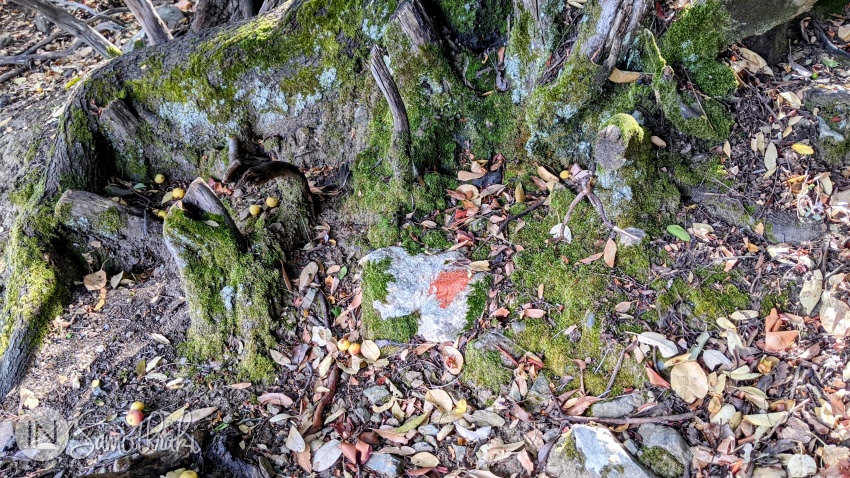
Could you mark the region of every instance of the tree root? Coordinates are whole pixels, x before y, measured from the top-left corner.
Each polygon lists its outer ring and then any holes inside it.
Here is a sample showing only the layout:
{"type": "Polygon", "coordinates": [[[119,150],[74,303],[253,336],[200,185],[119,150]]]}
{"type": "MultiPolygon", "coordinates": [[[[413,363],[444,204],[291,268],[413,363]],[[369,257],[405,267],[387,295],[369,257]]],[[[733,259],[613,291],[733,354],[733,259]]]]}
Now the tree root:
{"type": "Polygon", "coordinates": [[[813,17],[810,21],[817,37],[824,47],[829,53],[845,59],[850,59],[850,53],[840,48],[833,43],[826,34],[824,30],[813,17]]]}
{"type": "Polygon", "coordinates": [[[594,207],[597,211],[601,219],[606,227],[616,233],[627,238],[632,241],[638,242],[642,239],[622,229],[613,224],[608,218],[601,200],[592,191],[595,177],[593,174],[574,165],[572,169],[579,170],[572,175],[573,179],[565,182],[573,188],[577,190],[578,194],[571,204],[560,226],[559,233],[555,240],[564,240],[564,232],[577,204],[585,197],[594,207]]]}

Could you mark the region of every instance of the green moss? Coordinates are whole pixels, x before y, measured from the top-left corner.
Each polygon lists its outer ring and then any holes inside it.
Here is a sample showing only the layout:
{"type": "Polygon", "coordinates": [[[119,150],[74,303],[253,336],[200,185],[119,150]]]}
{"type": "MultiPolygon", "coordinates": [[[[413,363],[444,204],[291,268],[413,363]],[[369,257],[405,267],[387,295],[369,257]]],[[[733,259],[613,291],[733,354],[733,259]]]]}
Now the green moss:
{"type": "Polygon", "coordinates": [[[241,252],[234,237],[223,224],[215,227],[205,221],[224,224],[221,217],[208,215],[201,220],[192,220],[180,209],[172,208],[165,220],[163,233],[179,250],[179,260],[184,263],[180,270],[189,306],[192,323],[181,351],[191,358],[202,360],[211,359],[220,360],[230,354],[228,344],[235,336],[241,343],[241,352],[236,355],[238,376],[251,380],[269,379],[274,370],[273,363],[266,353],[276,343],[270,332],[277,327],[272,315],[275,294],[280,290],[280,278],[275,265],[264,263],[265,258],[241,252]]]}
{"type": "Polygon", "coordinates": [[[477,320],[481,317],[485,310],[488,298],[488,294],[492,280],[490,276],[485,276],[485,278],[472,284],[470,293],[467,299],[468,308],[466,316],[467,329],[473,328],[477,320]]]}
{"type": "Polygon", "coordinates": [[[429,251],[442,251],[451,247],[452,243],[447,239],[445,233],[441,230],[430,230],[422,236],[422,241],[429,251]]]}
{"type": "Polygon", "coordinates": [[[732,21],[721,0],[709,0],[686,8],[679,13],[678,18],[661,38],[659,45],[662,57],[672,64],[683,67],[689,72],[690,79],[708,96],[724,96],[732,92],[738,84],[734,73],[728,66],[716,61],[717,54],[731,44],[730,32],[732,21]]]}
{"type": "Polygon", "coordinates": [[[683,304],[690,308],[690,314],[700,319],[713,320],[722,316],[727,316],[737,310],[750,308],[750,297],[731,282],[731,276],[718,269],[703,273],[700,281],[690,284],[679,278],[675,278],[672,282],[660,281],[652,285],[659,293],[656,303],[657,308],[660,314],[664,314],[676,305],[683,304]]]}
{"type": "Polygon", "coordinates": [[[109,209],[97,217],[95,227],[100,231],[108,235],[113,236],[117,235],[121,229],[127,226],[127,218],[115,207],[109,209]]]}
{"type": "Polygon", "coordinates": [[[372,247],[376,249],[387,247],[398,243],[400,239],[400,231],[398,226],[393,222],[385,217],[380,217],[380,219],[369,227],[367,233],[367,237],[372,247]]]}
{"type": "Polygon", "coordinates": [[[393,276],[387,272],[390,264],[390,259],[386,258],[376,262],[370,261],[365,264],[362,273],[362,321],[364,337],[372,339],[379,338],[405,343],[414,337],[418,329],[418,316],[412,315],[403,317],[382,319],[372,304],[376,301],[385,301],[388,293],[387,285],[395,280],[393,276]]]}
{"type": "MultiPolygon", "coordinates": [[[[543,219],[528,219],[524,228],[510,238],[525,248],[514,257],[516,271],[512,277],[519,293],[518,302],[534,301],[539,287],[542,283],[546,302],[558,308],[550,308],[548,313],[554,327],[545,319],[525,319],[523,331],[507,333],[519,346],[542,356],[547,370],[556,375],[571,375],[576,378],[581,374],[574,360],[590,358],[594,361],[584,372],[584,381],[589,393],[602,393],[607,385],[608,375],[615,365],[619,346],[614,343],[605,343],[601,338],[607,324],[606,318],[613,308],[613,301],[603,299],[606,295],[609,274],[618,275],[619,268],[611,271],[599,261],[585,266],[580,260],[600,251],[608,233],[591,206],[585,202],[579,203],[569,224],[574,239],[572,244],[549,244],[549,229],[561,220],[575,195],[570,191],[556,189],[551,196],[552,209],[543,219]]],[[[631,274],[645,277],[648,272],[639,270],[649,262],[648,254],[632,247],[618,260],[617,267],[627,266],[631,274]]],[[[638,367],[628,364],[621,370],[615,385],[616,390],[639,385],[643,376],[638,367]]]]}
{"type": "Polygon", "coordinates": [[[777,293],[768,293],[762,298],[759,310],[760,317],[768,316],[773,308],[775,308],[779,311],[787,310],[790,306],[789,293],[788,290],[777,293]]]}
{"type": "Polygon", "coordinates": [[[107,48],[107,52],[108,54],[110,59],[118,57],[122,55],[122,51],[118,48],[113,45],[111,45],[107,48]]]}
{"type": "Polygon", "coordinates": [[[663,478],[675,478],[683,476],[684,471],[684,466],[676,460],[676,458],[668,451],[662,447],[642,448],[638,454],[639,460],[652,471],[663,478]]]}
{"type": "Polygon", "coordinates": [[[505,367],[501,362],[499,352],[495,350],[481,350],[476,348],[474,342],[467,345],[464,355],[464,365],[462,373],[462,378],[478,386],[489,389],[495,393],[499,393],[501,386],[509,384],[513,376],[513,372],[505,367]]]}
{"type": "MultiPolygon", "coordinates": [[[[0,325],[0,355],[4,352],[14,331],[22,329],[27,330],[28,351],[37,350],[47,330],[49,322],[61,314],[63,305],[68,295],[67,287],[59,280],[57,270],[45,248],[54,239],[55,219],[49,207],[37,205],[38,195],[34,195],[23,212],[18,216],[10,230],[9,237],[4,250],[3,262],[9,272],[2,289],[3,309],[0,325]]],[[[42,181],[38,189],[44,188],[42,181]]]]}
{"type": "Polygon", "coordinates": [[[682,132],[700,138],[719,141],[727,137],[734,122],[733,117],[720,102],[712,98],[704,97],[700,99],[686,92],[680,93],[677,89],[677,83],[672,70],[668,67],[666,59],[661,54],[654,37],[649,31],[644,30],[640,35],[643,48],[644,60],[647,71],[653,74],[652,84],[659,104],[666,117],[682,132]]]}

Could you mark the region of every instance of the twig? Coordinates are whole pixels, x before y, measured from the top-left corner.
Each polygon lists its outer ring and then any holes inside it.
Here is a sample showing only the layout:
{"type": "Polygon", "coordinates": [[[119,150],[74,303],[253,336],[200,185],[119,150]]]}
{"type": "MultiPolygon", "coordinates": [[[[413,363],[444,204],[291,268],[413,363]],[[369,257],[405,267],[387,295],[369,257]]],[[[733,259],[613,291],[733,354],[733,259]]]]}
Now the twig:
{"type": "Polygon", "coordinates": [[[850,59],[850,53],[836,46],[828,37],[823,29],[813,17],[810,21],[815,31],[816,35],[823,45],[827,52],[845,59],[850,59]]]}
{"type": "Polygon", "coordinates": [[[638,342],[634,342],[629,345],[623,349],[619,355],[616,365],[612,372],[611,377],[608,383],[605,391],[599,396],[600,398],[605,396],[609,393],[613,386],[615,382],[620,370],[626,353],[630,352],[636,345],[638,342]]]}
{"type": "Polygon", "coordinates": [[[690,412],[682,414],[653,417],[616,418],[582,417],[584,416],[565,416],[564,421],[579,423],[598,423],[610,425],[636,425],[648,423],[665,423],[683,421],[694,418],[694,413],[690,412]]]}
{"type": "Polygon", "coordinates": [[[0,84],[1,84],[25,72],[29,68],[28,64],[17,68],[1,75],[0,76],[0,84]]]}
{"type": "Polygon", "coordinates": [[[108,40],[84,22],[75,17],[66,11],[44,0],[12,0],[14,3],[38,12],[54,23],[75,36],[81,39],[91,46],[102,56],[108,60],[117,54],[120,54],[120,50],[108,40]]]}
{"type": "MultiPolygon", "coordinates": [[[[337,388],[339,377],[339,373],[340,369],[334,364],[330,370],[327,382],[327,388],[330,390],[325,394],[317,405],[313,415],[312,424],[305,434],[306,435],[318,432],[322,428],[323,424],[322,416],[325,409],[333,399],[337,388]]],[[[318,292],[320,306],[322,310],[322,317],[326,328],[331,328],[331,323],[329,313],[329,308],[326,297],[320,289],[318,292]]]]}
{"type": "Polygon", "coordinates": [[[66,57],[71,54],[81,45],[81,41],[77,40],[67,49],[59,51],[40,54],[25,54],[12,56],[0,57],[0,65],[27,65],[33,61],[40,61],[53,60],[66,57]]]}
{"type": "Polygon", "coordinates": [[[501,223],[499,227],[496,235],[504,232],[508,225],[511,221],[516,220],[528,214],[542,206],[548,198],[548,196],[544,196],[540,198],[527,209],[519,213],[514,215],[510,215],[506,220],[501,223]]]}

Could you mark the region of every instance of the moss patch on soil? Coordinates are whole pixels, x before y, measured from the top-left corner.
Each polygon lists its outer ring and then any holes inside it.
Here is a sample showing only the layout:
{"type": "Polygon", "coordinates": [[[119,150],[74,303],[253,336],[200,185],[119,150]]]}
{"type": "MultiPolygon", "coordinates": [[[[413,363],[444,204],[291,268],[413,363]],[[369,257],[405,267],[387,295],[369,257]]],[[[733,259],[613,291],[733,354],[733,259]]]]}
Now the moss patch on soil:
{"type": "MultiPolygon", "coordinates": [[[[580,260],[602,250],[608,232],[588,202],[579,203],[569,224],[574,239],[571,244],[548,244],[549,230],[562,219],[575,194],[566,190],[555,190],[552,194],[550,213],[542,220],[528,221],[525,227],[512,237],[513,241],[522,245],[525,249],[515,256],[516,271],[512,278],[520,294],[518,302],[534,301],[538,288],[542,283],[546,301],[554,306],[548,313],[554,327],[545,319],[525,319],[518,332],[510,330],[505,334],[524,349],[542,356],[547,370],[558,376],[569,375],[577,378],[581,373],[575,360],[592,359],[584,373],[584,381],[589,393],[602,393],[606,388],[609,375],[615,365],[619,349],[617,344],[604,342],[601,337],[607,326],[606,317],[613,309],[615,300],[605,300],[609,274],[625,271],[646,277],[650,260],[645,249],[636,246],[621,250],[614,270],[607,269],[600,260],[585,266],[580,260]]],[[[641,384],[643,371],[634,364],[626,363],[618,375],[615,391],[641,384]]]]}

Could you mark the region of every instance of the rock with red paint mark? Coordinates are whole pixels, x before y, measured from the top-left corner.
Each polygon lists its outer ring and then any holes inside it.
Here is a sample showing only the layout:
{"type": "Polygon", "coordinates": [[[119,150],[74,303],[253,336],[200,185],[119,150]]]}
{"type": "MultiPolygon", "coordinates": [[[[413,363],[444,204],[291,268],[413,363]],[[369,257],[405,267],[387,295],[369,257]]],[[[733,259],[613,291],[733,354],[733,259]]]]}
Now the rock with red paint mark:
{"type": "MultiPolygon", "coordinates": [[[[369,277],[368,274],[381,274],[386,281],[386,297],[363,297],[364,302],[368,301],[382,319],[403,317],[415,314],[419,316],[418,334],[430,342],[454,341],[466,328],[470,311],[469,299],[474,284],[483,279],[484,273],[473,273],[457,262],[464,259],[463,254],[455,251],[431,255],[409,255],[402,247],[389,247],[371,252],[360,261],[362,265],[371,264],[363,281],[384,280],[369,277]]],[[[480,315],[481,311],[472,311],[472,315],[480,315]]]]}

